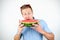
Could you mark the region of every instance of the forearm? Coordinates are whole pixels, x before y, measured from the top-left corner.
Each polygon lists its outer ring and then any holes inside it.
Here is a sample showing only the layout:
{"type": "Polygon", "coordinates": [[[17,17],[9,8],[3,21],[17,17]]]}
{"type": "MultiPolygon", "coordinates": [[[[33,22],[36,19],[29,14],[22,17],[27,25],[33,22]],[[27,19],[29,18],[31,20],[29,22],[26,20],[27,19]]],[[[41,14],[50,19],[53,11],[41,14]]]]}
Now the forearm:
{"type": "Polygon", "coordinates": [[[20,40],[21,33],[24,27],[24,25],[20,23],[22,22],[19,20],[18,32],[17,33],[14,37],[14,40],[20,40]]]}
{"type": "Polygon", "coordinates": [[[41,33],[49,40],[54,40],[54,34],[52,33],[45,32],[44,29],[41,33]]]}
{"type": "Polygon", "coordinates": [[[14,37],[14,40],[20,40],[21,33],[17,33],[14,37]]]}

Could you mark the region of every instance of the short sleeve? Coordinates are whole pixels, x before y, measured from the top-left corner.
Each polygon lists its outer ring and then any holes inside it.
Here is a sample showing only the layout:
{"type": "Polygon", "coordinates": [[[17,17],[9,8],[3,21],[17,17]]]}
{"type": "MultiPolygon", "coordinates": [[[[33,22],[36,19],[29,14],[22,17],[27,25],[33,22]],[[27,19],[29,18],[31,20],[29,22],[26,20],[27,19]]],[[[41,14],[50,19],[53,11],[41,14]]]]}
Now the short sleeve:
{"type": "Polygon", "coordinates": [[[44,20],[40,20],[39,24],[41,25],[43,30],[49,33],[51,33],[51,30],[49,29],[47,24],[44,20]]]}
{"type": "Polygon", "coordinates": [[[23,36],[22,36],[20,40],[23,40],[23,36]]]}

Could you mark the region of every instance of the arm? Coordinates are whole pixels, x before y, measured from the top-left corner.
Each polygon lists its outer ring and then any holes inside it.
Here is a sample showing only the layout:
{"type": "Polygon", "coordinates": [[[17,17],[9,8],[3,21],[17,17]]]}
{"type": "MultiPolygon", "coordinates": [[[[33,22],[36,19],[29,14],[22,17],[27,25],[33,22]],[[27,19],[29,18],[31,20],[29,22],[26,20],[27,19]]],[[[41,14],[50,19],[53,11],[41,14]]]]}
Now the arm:
{"type": "Polygon", "coordinates": [[[37,28],[32,28],[34,29],[45,36],[48,40],[54,40],[54,34],[53,33],[49,33],[43,30],[43,28],[42,30],[40,26],[35,27],[37,28]]]}
{"type": "MultiPolygon", "coordinates": [[[[54,34],[52,33],[47,32],[41,28],[41,25],[37,24],[32,24],[36,27],[32,29],[34,29],[45,36],[48,40],[54,40],[54,34]]],[[[44,25],[45,27],[47,26],[45,25],[44,25]]],[[[45,24],[44,21],[43,23],[45,24]]]]}
{"type": "MultiPolygon", "coordinates": [[[[14,37],[14,40],[20,40],[21,33],[24,27],[23,25],[24,24],[19,24],[18,28],[18,32],[17,33],[14,37]]],[[[20,23],[20,21],[18,22],[20,23]]]]}
{"type": "Polygon", "coordinates": [[[17,33],[14,37],[14,40],[20,40],[21,33],[17,33]]]}
{"type": "Polygon", "coordinates": [[[53,33],[49,33],[43,30],[39,31],[41,30],[38,31],[45,36],[48,40],[54,40],[54,34],[53,33]]]}

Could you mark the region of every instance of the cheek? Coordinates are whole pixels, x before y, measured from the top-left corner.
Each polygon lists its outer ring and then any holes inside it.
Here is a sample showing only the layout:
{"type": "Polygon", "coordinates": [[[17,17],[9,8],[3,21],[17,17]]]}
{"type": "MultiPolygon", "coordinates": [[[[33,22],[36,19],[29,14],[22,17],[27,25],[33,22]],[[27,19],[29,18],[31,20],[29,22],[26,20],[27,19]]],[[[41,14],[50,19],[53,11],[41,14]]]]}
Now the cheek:
{"type": "Polygon", "coordinates": [[[25,17],[25,15],[21,15],[24,17],[25,17]]]}
{"type": "Polygon", "coordinates": [[[28,16],[24,15],[23,14],[23,18],[26,18],[28,16]]]}
{"type": "Polygon", "coordinates": [[[31,17],[34,15],[32,14],[28,15],[31,17]]]}

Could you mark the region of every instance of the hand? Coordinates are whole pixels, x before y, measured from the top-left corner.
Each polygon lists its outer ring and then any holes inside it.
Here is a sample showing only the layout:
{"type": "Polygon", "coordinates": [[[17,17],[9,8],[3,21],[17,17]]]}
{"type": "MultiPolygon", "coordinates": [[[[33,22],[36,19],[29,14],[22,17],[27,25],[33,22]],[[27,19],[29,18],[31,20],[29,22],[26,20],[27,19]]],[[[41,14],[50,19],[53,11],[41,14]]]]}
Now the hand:
{"type": "MultiPolygon", "coordinates": [[[[40,24],[39,23],[37,24],[31,24],[35,27],[32,27],[32,28],[40,33],[44,32],[43,31],[43,29],[42,29],[40,24]]],[[[38,20],[38,22],[39,22],[39,21],[38,20]]]]}
{"type": "Polygon", "coordinates": [[[21,24],[22,21],[20,19],[19,22],[18,31],[19,35],[22,31],[24,27],[24,24],[21,24]]]}

